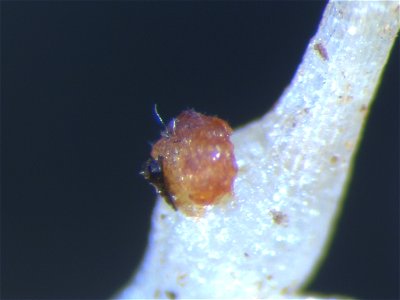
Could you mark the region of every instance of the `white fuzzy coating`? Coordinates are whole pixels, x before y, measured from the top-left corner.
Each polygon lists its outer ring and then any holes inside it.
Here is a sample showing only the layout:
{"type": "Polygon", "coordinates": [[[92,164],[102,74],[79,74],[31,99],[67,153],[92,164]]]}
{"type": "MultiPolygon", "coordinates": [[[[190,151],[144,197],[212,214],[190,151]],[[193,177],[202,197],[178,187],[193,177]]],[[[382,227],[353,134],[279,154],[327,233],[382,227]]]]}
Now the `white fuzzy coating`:
{"type": "Polygon", "coordinates": [[[298,297],[298,291],[313,272],[334,229],[335,218],[340,210],[341,199],[351,172],[351,164],[360,139],[363,126],[383,69],[399,29],[399,3],[381,1],[355,2],[340,2],[329,2],[324,14],[318,32],[311,40],[294,78],[274,108],[261,119],[235,131],[232,136],[239,172],[234,184],[234,195],[226,204],[208,208],[204,216],[199,218],[188,217],[171,209],[163,199],[158,199],[154,213],[146,256],[133,280],[116,298],[177,298],[281,298],[298,297]]]}

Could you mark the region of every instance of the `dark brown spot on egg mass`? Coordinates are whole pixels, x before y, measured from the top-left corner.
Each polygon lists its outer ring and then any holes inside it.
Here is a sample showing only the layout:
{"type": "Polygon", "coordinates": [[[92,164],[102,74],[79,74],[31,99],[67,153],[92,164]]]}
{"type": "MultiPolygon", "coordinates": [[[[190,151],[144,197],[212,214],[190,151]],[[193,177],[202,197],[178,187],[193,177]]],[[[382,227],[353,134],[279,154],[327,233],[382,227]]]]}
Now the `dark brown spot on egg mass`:
{"type": "Polygon", "coordinates": [[[167,203],[171,205],[174,210],[178,210],[177,209],[174,202],[174,197],[170,194],[166,185],[162,164],[163,159],[162,155],[156,159],[151,158],[147,160],[142,169],[142,174],[156,189],[159,194],[166,199],[167,203]]]}

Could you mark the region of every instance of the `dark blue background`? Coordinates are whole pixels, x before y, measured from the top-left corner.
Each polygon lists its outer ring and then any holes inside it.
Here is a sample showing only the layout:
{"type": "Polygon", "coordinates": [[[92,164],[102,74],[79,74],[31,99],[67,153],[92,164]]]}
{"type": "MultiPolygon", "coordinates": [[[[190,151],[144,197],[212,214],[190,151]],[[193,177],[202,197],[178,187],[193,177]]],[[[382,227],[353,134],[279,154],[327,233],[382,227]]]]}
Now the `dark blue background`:
{"type": "MultiPolygon", "coordinates": [[[[129,278],[144,253],[151,212],[155,199],[154,190],[138,175],[141,165],[149,155],[150,143],[158,138],[161,128],[153,116],[153,105],[157,103],[160,112],[166,121],[188,107],[222,117],[237,126],[261,115],[270,108],[291,80],[308,42],[315,32],[325,4],[321,2],[89,2],[1,2],[1,197],[1,298],[68,299],[103,299],[109,296],[129,278]]],[[[398,204],[399,154],[399,57],[397,44],[396,54],[391,57],[373,108],[355,167],[355,172],[335,240],[318,277],[308,289],[313,291],[349,295],[360,298],[398,298],[399,208],[398,204]]]]}

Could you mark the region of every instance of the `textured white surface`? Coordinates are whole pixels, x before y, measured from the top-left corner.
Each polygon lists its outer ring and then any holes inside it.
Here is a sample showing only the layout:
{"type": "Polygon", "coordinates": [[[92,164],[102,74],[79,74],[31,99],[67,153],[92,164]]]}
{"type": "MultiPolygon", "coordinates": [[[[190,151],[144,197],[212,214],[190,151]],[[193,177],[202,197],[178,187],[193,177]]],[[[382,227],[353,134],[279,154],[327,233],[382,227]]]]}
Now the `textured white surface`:
{"type": "Polygon", "coordinates": [[[331,231],[346,182],[351,170],[351,162],[359,140],[362,127],[382,71],[399,28],[399,2],[331,2],[326,9],[317,34],[311,40],[302,62],[292,82],[271,112],[261,119],[235,131],[233,138],[239,173],[235,183],[235,195],[226,205],[209,208],[203,218],[191,218],[173,211],[162,199],[158,199],[153,218],[147,254],[135,278],[117,298],[244,298],[293,297],[311,273],[319,260],[331,231]]]}

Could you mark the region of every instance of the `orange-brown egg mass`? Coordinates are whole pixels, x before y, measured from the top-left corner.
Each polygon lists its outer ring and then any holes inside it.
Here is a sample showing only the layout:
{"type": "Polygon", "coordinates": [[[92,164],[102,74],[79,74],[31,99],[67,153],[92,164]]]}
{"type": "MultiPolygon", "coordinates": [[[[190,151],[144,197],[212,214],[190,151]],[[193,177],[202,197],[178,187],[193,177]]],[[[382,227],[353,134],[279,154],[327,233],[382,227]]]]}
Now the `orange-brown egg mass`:
{"type": "Polygon", "coordinates": [[[170,122],[161,139],[154,144],[151,155],[154,160],[160,162],[163,174],[165,192],[169,194],[175,207],[190,215],[194,214],[206,205],[214,204],[226,195],[232,193],[234,180],[238,170],[230,137],[232,130],[226,122],[216,117],[203,115],[192,110],[188,110],[183,112],[175,119],[170,122]]]}

